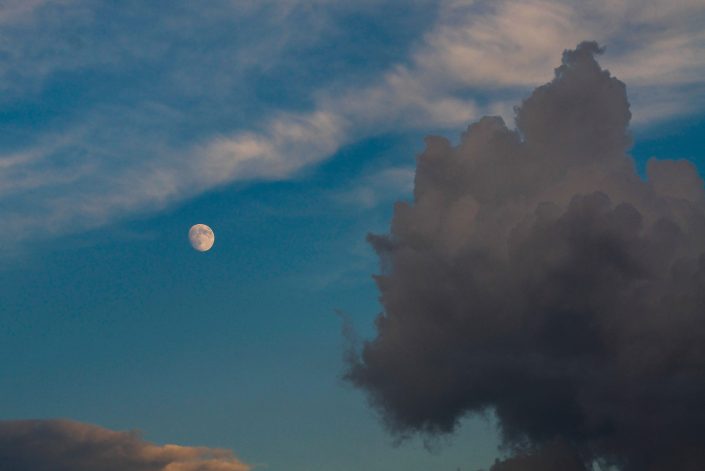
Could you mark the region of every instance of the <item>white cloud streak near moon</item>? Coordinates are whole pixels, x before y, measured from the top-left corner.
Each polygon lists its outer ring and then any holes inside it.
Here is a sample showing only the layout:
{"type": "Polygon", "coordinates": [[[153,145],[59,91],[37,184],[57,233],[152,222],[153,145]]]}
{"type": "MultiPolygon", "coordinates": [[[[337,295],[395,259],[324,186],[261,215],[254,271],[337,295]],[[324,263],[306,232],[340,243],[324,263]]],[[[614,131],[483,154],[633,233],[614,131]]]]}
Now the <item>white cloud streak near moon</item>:
{"type": "MultiPolygon", "coordinates": [[[[700,27],[705,19],[705,4],[695,0],[639,2],[635,0],[531,1],[441,1],[435,24],[422,36],[407,57],[389,65],[379,76],[341,87],[310,90],[311,107],[301,110],[274,109],[247,128],[200,133],[187,143],[176,146],[166,137],[188,122],[176,104],[164,104],[151,97],[120,109],[97,105],[60,134],[40,131],[32,139],[36,144],[0,155],[0,191],[9,201],[0,211],[5,219],[20,229],[15,234],[42,234],[63,233],[98,226],[135,213],[153,211],[221,185],[239,181],[288,179],[330,157],[342,146],[389,130],[455,129],[485,113],[511,117],[511,104],[534,86],[549,79],[552,61],[563,49],[589,38],[608,46],[603,63],[632,86],[630,90],[634,123],[642,126],[695,111],[705,103],[705,34],[700,27]]],[[[61,61],[44,58],[8,32],[3,48],[16,47],[10,56],[15,59],[0,66],[0,87],[18,94],[12,74],[19,70],[37,90],[52,71],[92,66],[116,67],[136,62],[158,61],[162,54],[156,45],[144,46],[126,37],[117,51],[95,51],[61,61]]],[[[31,8],[0,10],[4,23],[22,22],[25,29],[42,28],[42,7],[60,5],[71,21],[83,20],[91,6],[80,1],[64,2],[34,1],[31,8]]],[[[232,53],[211,58],[208,66],[224,77],[233,69],[232,53]]],[[[179,68],[180,83],[187,81],[189,70],[197,78],[202,61],[179,68]]],[[[271,55],[261,49],[254,56],[240,50],[235,56],[248,63],[271,55]]],[[[284,27],[297,28],[285,20],[300,3],[287,3],[282,19],[284,27]]],[[[202,98],[218,103],[219,90],[202,98]]],[[[206,11],[192,21],[211,21],[206,11]]],[[[257,47],[281,48],[276,40],[257,47]]],[[[318,6],[323,9],[332,7],[325,2],[318,6]]],[[[91,48],[90,43],[80,43],[81,48],[91,48]]]]}

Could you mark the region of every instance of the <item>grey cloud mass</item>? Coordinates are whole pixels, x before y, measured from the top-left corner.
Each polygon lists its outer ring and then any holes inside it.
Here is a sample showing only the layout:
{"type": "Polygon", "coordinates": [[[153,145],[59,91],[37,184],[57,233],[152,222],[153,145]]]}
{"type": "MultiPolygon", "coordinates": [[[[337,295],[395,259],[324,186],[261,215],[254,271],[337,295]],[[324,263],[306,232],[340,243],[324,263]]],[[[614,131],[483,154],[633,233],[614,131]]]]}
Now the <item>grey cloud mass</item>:
{"type": "Polygon", "coordinates": [[[577,453],[564,443],[558,442],[550,444],[539,450],[527,451],[521,451],[511,458],[501,461],[497,460],[495,464],[490,468],[490,471],[588,471],[583,459],[577,453]]]}
{"type": "Polygon", "coordinates": [[[352,383],[366,391],[391,430],[402,435],[416,432],[433,435],[453,432],[462,416],[492,410],[497,416],[504,444],[518,453],[492,470],[589,469],[593,461],[612,464],[624,471],[705,470],[705,292],[705,190],[692,164],[686,161],[649,161],[646,180],[640,177],[628,152],[631,142],[628,126],[631,117],[624,84],[600,67],[594,57],[603,51],[592,41],[566,51],[552,81],[536,89],[516,110],[516,130],[509,129],[499,117],[486,117],[468,127],[456,146],[443,137],[430,137],[417,162],[413,203],[397,202],[389,234],[368,236],[381,261],[381,273],[376,278],[383,311],[376,320],[377,337],[363,344],[345,374],[352,383]],[[557,453],[575,465],[544,466],[557,453]]]}
{"type": "Polygon", "coordinates": [[[117,432],[91,425],[61,420],[29,420],[25,421],[0,421],[0,469],[11,471],[218,471],[250,471],[250,467],[236,459],[229,451],[202,447],[189,447],[173,445],[160,446],[145,441],[133,432],[117,432]]]}

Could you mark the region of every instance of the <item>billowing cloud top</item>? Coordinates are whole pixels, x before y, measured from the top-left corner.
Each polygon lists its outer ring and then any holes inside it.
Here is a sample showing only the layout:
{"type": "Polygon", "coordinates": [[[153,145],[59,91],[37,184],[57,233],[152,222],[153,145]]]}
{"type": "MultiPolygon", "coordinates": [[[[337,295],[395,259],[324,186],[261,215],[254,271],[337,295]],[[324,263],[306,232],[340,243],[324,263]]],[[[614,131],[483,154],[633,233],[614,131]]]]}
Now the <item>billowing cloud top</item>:
{"type": "Polygon", "coordinates": [[[0,469],[16,471],[224,471],[250,471],[250,467],[235,458],[231,452],[219,449],[170,445],[159,446],[145,441],[133,432],[118,432],[82,423],[60,420],[30,420],[26,421],[0,421],[0,469]]]}
{"type": "MultiPolygon", "coordinates": [[[[581,470],[595,458],[619,465],[623,471],[705,469],[705,348],[705,190],[692,164],[685,161],[649,161],[646,180],[639,177],[628,154],[630,113],[624,85],[594,60],[601,48],[588,41],[566,52],[552,82],[536,89],[516,110],[517,130],[508,130],[501,118],[487,117],[471,125],[455,146],[443,137],[430,137],[417,162],[413,203],[396,203],[390,234],[368,237],[381,259],[382,273],[376,278],[384,311],[377,319],[377,337],[366,343],[351,364],[347,378],[367,392],[392,430],[397,432],[448,433],[466,413],[494,410],[507,445],[535,448],[560,440],[559,453],[581,470]]],[[[531,469],[557,453],[545,450],[538,455],[520,455],[494,469],[531,469]]]]}

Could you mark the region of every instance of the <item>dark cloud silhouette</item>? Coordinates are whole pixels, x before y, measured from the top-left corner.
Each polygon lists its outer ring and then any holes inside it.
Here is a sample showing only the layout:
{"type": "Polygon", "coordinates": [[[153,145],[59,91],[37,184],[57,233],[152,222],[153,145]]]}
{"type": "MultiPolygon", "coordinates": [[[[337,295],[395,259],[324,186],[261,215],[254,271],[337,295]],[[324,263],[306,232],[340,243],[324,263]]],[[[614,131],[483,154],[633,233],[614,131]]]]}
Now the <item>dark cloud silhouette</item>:
{"type": "MultiPolygon", "coordinates": [[[[509,130],[499,117],[486,117],[469,127],[455,146],[443,137],[428,137],[426,150],[418,157],[413,203],[396,203],[390,234],[368,236],[381,261],[381,273],[376,279],[384,311],[376,320],[377,337],[365,343],[349,365],[346,378],[366,391],[391,430],[402,435],[416,432],[433,435],[452,432],[463,415],[488,410],[495,411],[505,445],[539,450],[558,439],[570,446],[569,456],[580,457],[576,470],[598,458],[626,470],[705,470],[705,191],[693,165],[685,161],[650,161],[646,180],[639,177],[628,154],[630,113],[624,84],[599,67],[594,56],[602,51],[595,42],[586,42],[565,53],[552,81],[536,89],[516,110],[517,130],[509,130]]],[[[546,451],[520,453],[493,470],[536,469],[546,451]]]]}
{"type": "Polygon", "coordinates": [[[142,440],[137,434],[130,432],[118,432],[77,422],[58,420],[29,420],[25,421],[0,421],[0,470],[15,471],[222,471],[249,471],[250,467],[239,461],[229,451],[200,447],[186,447],[174,445],[159,446],[142,440]]]}
{"type": "Polygon", "coordinates": [[[497,460],[495,464],[490,468],[490,471],[588,471],[583,459],[572,449],[564,443],[554,442],[541,449],[518,452],[512,457],[506,460],[502,461],[497,460]]]}

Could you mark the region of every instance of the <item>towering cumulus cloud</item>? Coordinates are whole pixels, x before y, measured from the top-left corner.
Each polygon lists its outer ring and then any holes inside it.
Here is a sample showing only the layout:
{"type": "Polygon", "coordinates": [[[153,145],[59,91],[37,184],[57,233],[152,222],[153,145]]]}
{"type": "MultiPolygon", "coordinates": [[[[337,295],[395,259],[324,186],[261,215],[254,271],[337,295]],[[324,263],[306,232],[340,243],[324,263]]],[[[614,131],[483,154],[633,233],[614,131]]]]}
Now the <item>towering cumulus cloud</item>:
{"type": "Polygon", "coordinates": [[[250,467],[238,461],[229,451],[199,447],[185,447],[173,445],[158,446],[144,441],[133,433],[112,431],[94,426],[68,421],[37,420],[33,421],[10,421],[0,422],[0,470],[9,471],[250,471],[250,467]]]}
{"type": "Polygon", "coordinates": [[[400,433],[442,434],[452,432],[463,415],[486,410],[496,412],[504,442],[518,454],[494,467],[495,471],[588,469],[594,460],[607,462],[624,471],[705,470],[705,191],[694,167],[687,161],[649,161],[646,179],[640,178],[628,153],[630,111],[624,84],[600,68],[594,57],[601,51],[596,43],[586,42],[565,53],[552,81],[536,89],[516,110],[516,130],[510,130],[500,118],[486,117],[469,127],[456,147],[442,137],[430,137],[417,163],[413,204],[396,203],[390,234],[368,236],[381,261],[381,274],[376,278],[384,311],[377,319],[377,337],[364,344],[349,366],[347,378],[368,393],[391,429],[400,433]]]}

